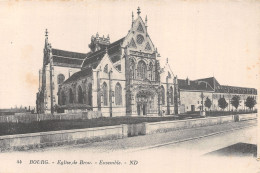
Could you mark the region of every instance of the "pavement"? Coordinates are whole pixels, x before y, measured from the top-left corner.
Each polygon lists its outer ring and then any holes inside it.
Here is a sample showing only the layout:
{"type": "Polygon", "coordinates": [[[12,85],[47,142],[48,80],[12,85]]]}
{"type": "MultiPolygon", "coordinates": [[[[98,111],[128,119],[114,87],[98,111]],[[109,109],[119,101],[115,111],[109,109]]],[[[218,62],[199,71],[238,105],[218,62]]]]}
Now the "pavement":
{"type": "Polygon", "coordinates": [[[247,172],[251,173],[260,172],[260,165],[254,156],[256,140],[256,120],[236,122],[197,128],[178,130],[170,132],[142,136],[132,137],[116,140],[77,145],[54,147],[46,148],[39,150],[34,150],[19,152],[5,153],[1,153],[0,158],[0,173],[5,172],[13,167],[16,173],[18,168],[21,173],[35,172],[63,172],[61,173],[70,172],[100,172],[105,173],[116,172],[120,173],[147,172],[151,173],[166,172],[208,173],[215,172],[231,172],[242,173],[247,172]],[[33,161],[45,161],[49,164],[29,164],[33,161]]]}

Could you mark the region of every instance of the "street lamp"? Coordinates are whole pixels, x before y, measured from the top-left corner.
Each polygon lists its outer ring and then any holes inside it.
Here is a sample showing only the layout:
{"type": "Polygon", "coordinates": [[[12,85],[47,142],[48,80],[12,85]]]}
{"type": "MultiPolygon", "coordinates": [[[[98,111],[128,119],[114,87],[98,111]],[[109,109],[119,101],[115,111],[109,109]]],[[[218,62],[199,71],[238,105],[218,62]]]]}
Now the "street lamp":
{"type": "Polygon", "coordinates": [[[201,116],[205,116],[205,114],[203,104],[203,100],[205,96],[204,95],[202,91],[200,96],[202,100],[201,106],[201,110],[200,114],[201,116]]]}

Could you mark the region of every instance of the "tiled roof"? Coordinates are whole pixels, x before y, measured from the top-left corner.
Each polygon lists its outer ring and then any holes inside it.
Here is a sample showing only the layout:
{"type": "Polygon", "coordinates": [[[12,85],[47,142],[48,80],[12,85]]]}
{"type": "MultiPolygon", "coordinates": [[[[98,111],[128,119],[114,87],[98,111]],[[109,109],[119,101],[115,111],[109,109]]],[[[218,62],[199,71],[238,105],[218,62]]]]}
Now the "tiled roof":
{"type": "Polygon", "coordinates": [[[252,94],[257,95],[257,90],[254,88],[239,87],[235,86],[219,85],[221,86],[216,87],[215,92],[220,93],[226,93],[241,94],[252,94]]]}
{"type": "Polygon", "coordinates": [[[202,81],[207,82],[214,90],[215,87],[220,85],[219,82],[214,78],[216,77],[208,77],[210,78],[205,78],[194,80],[197,81],[202,81]]]}
{"type": "MultiPolygon", "coordinates": [[[[84,61],[83,65],[82,66],[83,70],[85,68],[91,67],[96,68],[99,63],[104,56],[106,52],[106,48],[105,48],[100,49],[100,50],[90,54],[87,57],[84,61]]],[[[120,51],[121,49],[121,44],[124,40],[124,37],[114,42],[107,46],[108,55],[112,55],[120,51]]],[[[119,60],[120,57],[119,56],[115,56],[111,58],[111,60],[113,63],[119,60]]]]}
{"type": "Polygon", "coordinates": [[[82,70],[80,71],[75,73],[65,81],[64,82],[63,84],[66,84],[77,80],[83,77],[89,76],[92,75],[92,69],[90,68],[86,68],[88,69],[82,70]]]}
{"type": "Polygon", "coordinates": [[[82,64],[83,60],[79,59],[75,59],[65,58],[61,57],[53,56],[53,63],[56,64],[63,64],[72,65],[76,65],[80,66],[82,64]]]}
{"type": "Polygon", "coordinates": [[[81,65],[83,61],[87,56],[89,54],[73,52],[63,50],[55,49],[53,47],[52,52],[52,56],[54,65],[73,67],[81,67],[81,65]]]}
{"type": "Polygon", "coordinates": [[[189,90],[209,91],[213,91],[216,93],[223,93],[242,94],[257,94],[257,90],[253,88],[238,87],[234,86],[220,85],[217,80],[213,77],[209,77],[211,78],[206,78],[194,80],[190,80],[190,84],[188,86],[188,80],[180,79],[178,79],[178,85],[181,90],[189,90]]]}
{"type": "Polygon", "coordinates": [[[64,57],[73,58],[80,59],[84,60],[87,56],[87,54],[85,53],[81,53],[68,51],[56,49],[52,48],[52,55],[60,56],[64,57]]]}
{"type": "Polygon", "coordinates": [[[204,82],[193,81],[189,81],[189,85],[188,82],[187,78],[186,80],[182,79],[178,79],[178,85],[179,89],[183,90],[198,91],[214,91],[214,89],[212,89],[210,85],[204,82]]]}

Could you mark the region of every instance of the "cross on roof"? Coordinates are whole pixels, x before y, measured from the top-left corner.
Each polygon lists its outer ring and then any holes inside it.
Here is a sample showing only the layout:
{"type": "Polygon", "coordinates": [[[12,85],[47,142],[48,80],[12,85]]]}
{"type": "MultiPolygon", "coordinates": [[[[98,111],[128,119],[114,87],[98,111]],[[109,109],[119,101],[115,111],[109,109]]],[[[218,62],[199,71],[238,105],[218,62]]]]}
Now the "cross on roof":
{"type": "Polygon", "coordinates": [[[46,28],[45,35],[47,38],[48,36],[48,30],[46,28]]]}
{"type": "Polygon", "coordinates": [[[137,10],[137,14],[140,15],[141,11],[140,12],[140,7],[138,7],[137,10]]]}

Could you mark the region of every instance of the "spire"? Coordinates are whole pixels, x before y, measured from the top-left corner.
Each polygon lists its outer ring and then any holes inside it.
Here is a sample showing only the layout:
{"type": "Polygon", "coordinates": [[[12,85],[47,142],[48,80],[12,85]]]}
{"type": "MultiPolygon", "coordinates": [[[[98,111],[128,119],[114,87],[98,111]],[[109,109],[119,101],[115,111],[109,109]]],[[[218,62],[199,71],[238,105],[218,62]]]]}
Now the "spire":
{"type": "Polygon", "coordinates": [[[46,28],[45,33],[45,49],[47,49],[48,45],[48,30],[46,28]]]}
{"type": "Polygon", "coordinates": [[[166,61],[168,65],[168,57],[166,60],[166,61]]]}
{"type": "Polygon", "coordinates": [[[147,16],[146,14],[145,21],[146,33],[146,37],[148,35],[147,30],[148,24],[147,26],[148,19],[147,21],[147,16]]]}
{"type": "Polygon", "coordinates": [[[134,20],[134,15],[132,10],[132,26],[133,28],[134,20]]]}
{"type": "Polygon", "coordinates": [[[137,10],[138,17],[140,15],[141,11],[140,12],[140,7],[138,7],[137,10]]]}
{"type": "Polygon", "coordinates": [[[48,30],[46,28],[45,34],[45,36],[48,40],[48,30]]]}

